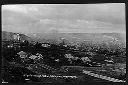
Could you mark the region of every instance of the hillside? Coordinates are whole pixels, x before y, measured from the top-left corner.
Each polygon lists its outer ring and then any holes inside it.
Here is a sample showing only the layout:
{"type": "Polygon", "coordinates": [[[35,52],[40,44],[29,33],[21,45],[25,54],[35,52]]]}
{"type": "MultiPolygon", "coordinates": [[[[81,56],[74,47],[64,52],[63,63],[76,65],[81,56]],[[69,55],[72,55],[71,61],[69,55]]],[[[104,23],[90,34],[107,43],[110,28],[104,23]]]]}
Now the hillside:
{"type": "MultiPolygon", "coordinates": [[[[7,41],[14,40],[13,35],[17,34],[16,33],[4,31],[2,31],[2,41],[7,41]]],[[[20,39],[23,40],[31,41],[32,39],[29,37],[23,34],[18,34],[20,35],[20,39]]]]}

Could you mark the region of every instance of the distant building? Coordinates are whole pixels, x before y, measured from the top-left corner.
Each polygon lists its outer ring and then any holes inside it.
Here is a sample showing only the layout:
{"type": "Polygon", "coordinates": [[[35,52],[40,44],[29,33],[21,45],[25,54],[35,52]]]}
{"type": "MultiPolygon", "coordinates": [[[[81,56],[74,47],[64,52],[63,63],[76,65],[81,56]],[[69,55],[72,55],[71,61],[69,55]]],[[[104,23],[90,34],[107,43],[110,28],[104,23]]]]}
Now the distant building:
{"type": "Polygon", "coordinates": [[[19,41],[20,39],[20,35],[18,34],[14,34],[13,36],[14,40],[19,41]]]}
{"type": "Polygon", "coordinates": [[[14,43],[13,41],[13,46],[15,49],[20,48],[20,35],[19,34],[15,34],[13,35],[14,43]]]}
{"type": "Polygon", "coordinates": [[[42,47],[50,47],[50,44],[48,43],[42,43],[42,47]]]}

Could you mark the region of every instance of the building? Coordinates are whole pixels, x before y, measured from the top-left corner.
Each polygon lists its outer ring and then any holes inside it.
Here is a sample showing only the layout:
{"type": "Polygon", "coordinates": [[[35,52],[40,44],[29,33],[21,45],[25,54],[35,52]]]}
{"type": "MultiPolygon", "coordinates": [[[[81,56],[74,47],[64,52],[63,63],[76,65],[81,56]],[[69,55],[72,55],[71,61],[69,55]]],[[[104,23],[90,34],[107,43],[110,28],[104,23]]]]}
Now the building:
{"type": "Polygon", "coordinates": [[[75,58],[70,54],[65,54],[65,57],[70,59],[75,58]]]}
{"type": "Polygon", "coordinates": [[[48,43],[42,43],[42,45],[40,46],[45,47],[50,47],[50,44],[48,43]]]}
{"type": "Polygon", "coordinates": [[[105,62],[109,64],[113,64],[115,62],[112,60],[104,60],[105,62]]]}
{"type": "Polygon", "coordinates": [[[20,41],[20,35],[18,33],[13,35],[13,39],[17,41],[20,41]]]}
{"type": "Polygon", "coordinates": [[[91,62],[91,60],[87,57],[82,57],[81,59],[84,63],[87,62],[91,62]]]}
{"type": "Polygon", "coordinates": [[[31,55],[29,58],[34,60],[35,59],[39,57],[35,55],[31,55]]]}
{"type": "Polygon", "coordinates": [[[27,53],[23,51],[19,51],[21,52],[17,53],[20,57],[21,58],[23,59],[27,57],[27,53]]]}

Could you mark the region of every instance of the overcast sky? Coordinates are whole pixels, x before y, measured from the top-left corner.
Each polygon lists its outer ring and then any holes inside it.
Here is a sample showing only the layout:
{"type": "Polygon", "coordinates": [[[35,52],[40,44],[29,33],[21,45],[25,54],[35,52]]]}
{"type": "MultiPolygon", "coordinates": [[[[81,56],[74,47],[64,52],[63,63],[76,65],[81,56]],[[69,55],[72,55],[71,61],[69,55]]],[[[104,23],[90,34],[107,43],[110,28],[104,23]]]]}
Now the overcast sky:
{"type": "Polygon", "coordinates": [[[105,4],[32,4],[12,5],[3,5],[2,8],[2,30],[7,31],[15,32],[30,33],[45,33],[54,31],[57,32],[69,32],[73,33],[72,32],[78,33],[76,32],[83,33],[93,33],[91,32],[105,33],[112,32],[125,33],[126,29],[125,18],[125,4],[123,3],[107,3],[105,4]]]}

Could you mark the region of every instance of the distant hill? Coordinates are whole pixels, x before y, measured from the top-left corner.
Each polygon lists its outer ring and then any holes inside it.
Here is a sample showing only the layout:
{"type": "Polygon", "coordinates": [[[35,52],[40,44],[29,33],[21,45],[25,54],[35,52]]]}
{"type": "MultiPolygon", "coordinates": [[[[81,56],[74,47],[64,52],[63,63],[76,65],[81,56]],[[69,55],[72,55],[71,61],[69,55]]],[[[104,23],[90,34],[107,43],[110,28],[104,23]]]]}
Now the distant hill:
{"type": "MultiPolygon", "coordinates": [[[[14,40],[13,35],[17,34],[16,33],[4,31],[2,31],[2,41],[5,41],[14,40]]],[[[33,40],[29,37],[23,34],[19,34],[21,40],[26,40],[30,42],[31,41],[33,40]]]]}
{"type": "Polygon", "coordinates": [[[35,39],[36,41],[36,39],[40,41],[40,42],[44,42],[48,40],[52,42],[53,41],[58,43],[62,42],[62,37],[63,39],[67,45],[68,44],[70,43],[71,44],[88,42],[94,44],[100,44],[104,43],[108,45],[116,45],[114,44],[119,45],[127,46],[126,45],[126,38],[125,34],[117,33],[39,33],[37,34],[29,34],[27,35],[32,37],[31,38],[35,39]]]}
{"type": "MultiPolygon", "coordinates": [[[[89,43],[93,44],[102,45],[104,44],[109,47],[115,46],[126,47],[126,36],[124,34],[118,33],[61,33],[55,32],[57,33],[44,33],[30,34],[24,35],[26,34],[20,34],[21,40],[26,40],[30,42],[32,41],[45,42],[55,43],[57,44],[62,43],[63,40],[65,44],[71,44],[69,45],[73,44],[71,45],[75,44],[73,45],[77,44],[75,43],[82,44],[80,43],[91,44],[89,43]]],[[[17,33],[2,31],[2,40],[14,40],[13,37],[14,33],[15,34],[17,33]]]]}

